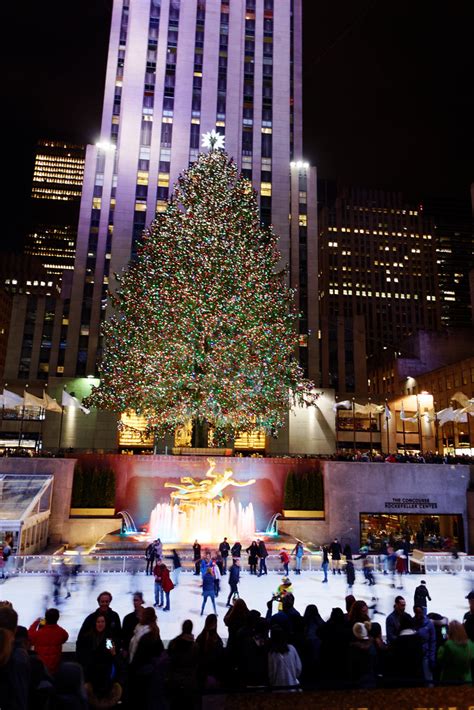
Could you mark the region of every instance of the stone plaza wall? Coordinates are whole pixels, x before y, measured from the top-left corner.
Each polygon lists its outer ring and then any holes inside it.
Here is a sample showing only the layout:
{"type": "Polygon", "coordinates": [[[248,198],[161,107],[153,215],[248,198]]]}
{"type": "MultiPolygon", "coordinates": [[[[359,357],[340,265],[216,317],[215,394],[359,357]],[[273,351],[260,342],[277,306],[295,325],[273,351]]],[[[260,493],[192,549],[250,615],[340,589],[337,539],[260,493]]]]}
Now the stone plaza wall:
{"type": "MultiPolygon", "coordinates": [[[[144,455],[140,456],[112,455],[95,456],[91,454],[78,457],[83,465],[106,464],[116,472],[116,510],[126,510],[131,513],[138,526],[148,523],[151,512],[157,503],[170,502],[170,489],[164,487],[164,482],[178,483],[181,477],[189,476],[200,479],[204,477],[209,465],[206,456],[188,456],[144,455]]],[[[231,486],[225,490],[225,494],[246,505],[252,502],[255,510],[257,528],[263,531],[274,514],[282,511],[286,476],[290,470],[301,472],[318,469],[321,461],[314,459],[221,457],[214,457],[217,463],[216,471],[222,473],[225,468],[231,468],[237,481],[257,479],[253,485],[241,488],[231,486]]]]}
{"type": "Polygon", "coordinates": [[[52,474],[54,478],[51,511],[48,536],[51,543],[56,544],[64,541],[65,527],[68,523],[71,504],[72,489],[75,463],[75,459],[48,458],[12,457],[1,457],[0,462],[0,474],[6,473],[27,474],[52,474]]]}
{"type": "Polygon", "coordinates": [[[467,491],[474,479],[474,468],[466,465],[366,463],[323,461],[322,466],[324,481],[326,520],[328,525],[329,539],[338,538],[350,543],[354,549],[358,549],[360,537],[359,513],[370,513],[449,514],[463,515],[465,545],[469,545],[467,498],[467,491]]]}

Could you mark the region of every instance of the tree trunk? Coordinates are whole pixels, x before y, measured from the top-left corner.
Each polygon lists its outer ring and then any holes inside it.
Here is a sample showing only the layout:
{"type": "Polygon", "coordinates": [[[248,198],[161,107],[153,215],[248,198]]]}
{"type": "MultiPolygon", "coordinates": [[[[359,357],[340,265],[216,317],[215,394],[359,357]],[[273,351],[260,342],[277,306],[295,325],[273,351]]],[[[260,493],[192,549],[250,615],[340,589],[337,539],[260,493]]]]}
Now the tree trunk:
{"type": "Polygon", "coordinates": [[[200,420],[195,419],[193,421],[192,444],[193,448],[207,448],[208,444],[208,427],[207,422],[200,420]]]}

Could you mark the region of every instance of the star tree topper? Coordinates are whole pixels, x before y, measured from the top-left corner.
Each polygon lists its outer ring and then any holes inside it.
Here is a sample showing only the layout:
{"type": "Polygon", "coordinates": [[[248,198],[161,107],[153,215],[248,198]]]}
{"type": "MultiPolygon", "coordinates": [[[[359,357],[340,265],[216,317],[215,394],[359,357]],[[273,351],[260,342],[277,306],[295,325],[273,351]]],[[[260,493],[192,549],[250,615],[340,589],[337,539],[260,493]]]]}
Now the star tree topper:
{"type": "Polygon", "coordinates": [[[212,150],[224,149],[225,140],[225,136],[217,132],[213,128],[213,130],[202,135],[202,147],[209,148],[212,150]]]}

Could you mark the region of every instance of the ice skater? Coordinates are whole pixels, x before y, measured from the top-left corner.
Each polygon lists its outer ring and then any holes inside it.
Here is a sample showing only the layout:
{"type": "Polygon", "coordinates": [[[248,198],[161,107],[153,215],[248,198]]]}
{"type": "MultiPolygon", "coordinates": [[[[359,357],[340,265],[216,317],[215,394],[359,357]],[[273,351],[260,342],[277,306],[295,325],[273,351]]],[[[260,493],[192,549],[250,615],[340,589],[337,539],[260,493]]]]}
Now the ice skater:
{"type": "Polygon", "coordinates": [[[230,590],[227,601],[227,607],[231,607],[231,599],[239,598],[238,586],[240,579],[240,562],[238,558],[235,558],[229,570],[229,586],[230,590]]]}
{"type": "Polygon", "coordinates": [[[295,556],[295,574],[300,576],[302,569],[302,562],[304,551],[303,545],[301,541],[297,541],[297,542],[292,552],[295,556]]]}
{"type": "Polygon", "coordinates": [[[328,583],[329,556],[329,549],[326,545],[322,547],[322,563],[321,567],[323,571],[324,575],[323,583],[328,583]]]}
{"type": "Polygon", "coordinates": [[[286,577],[289,573],[289,567],[290,557],[288,553],[285,548],[283,548],[280,553],[280,560],[283,566],[283,569],[286,577]]]}
{"type": "Polygon", "coordinates": [[[217,613],[215,599],[215,595],[214,576],[212,567],[207,567],[206,571],[202,578],[202,595],[203,599],[201,609],[201,617],[204,613],[204,611],[208,597],[211,601],[213,606],[214,612],[217,616],[217,613]]]}
{"type": "Polygon", "coordinates": [[[355,570],[354,565],[352,560],[347,560],[346,565],[347,592],[352,593],[352,589],[355,581],[355,570]]]}
{"type": "Polygon", "coordinates": [[[395,568],[398,578],[399,583],[396,589],[404,589],[403,582],[403,576],[406,571],[406,567],[405,560],[408,558],[403,554],[403,550],[396,550],[396,557],[395,568]]]}
{"type": "Polygon", "coordinates": [[[414,593],[414,606],[422,607],[425,617],[427,613],[427,600],[431,601],[431,599],[425,580],[421,580],[420,585],[417,586],[414,593]]]}
{"type": "Polygon", "coordinates": [[[267,570],[266,561],[268,554],[266,546],[263,540],[257,539],[258,550],[257,554],[260,562],[259,567],[259,571],[258,576],[266,575],[268,574],[267,570]]]}

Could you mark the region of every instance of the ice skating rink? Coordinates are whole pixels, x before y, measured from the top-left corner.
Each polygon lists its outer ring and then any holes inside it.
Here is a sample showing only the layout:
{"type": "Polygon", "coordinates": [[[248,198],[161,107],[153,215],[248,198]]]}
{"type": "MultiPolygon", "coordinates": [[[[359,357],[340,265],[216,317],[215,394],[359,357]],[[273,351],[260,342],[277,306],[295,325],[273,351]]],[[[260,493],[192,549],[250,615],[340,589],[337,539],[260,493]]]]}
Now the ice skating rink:
{"type": "MultiPolygon", "coordinates": [[[[395,596],[400,593],[407,599],[407,610],[411,611],[414,589],[425,578],[432,599],[427,610],[445,615],[450,619],[461,620],[469,605],[464,596],[474,588],[474,574],[456,575],[441,573],[405,575],[403,582],[404,590],[391,588],[391,577],[380,574],[376,575],[376,586],[370,587],[364,584],[362,574],[358,572],[353,590],[354,597],[365,600],[370,607],[375,603],[378,612],[373,618],[381,623],[385,633],[385,615],[391,612],[395,596]]],[[[61,615],[59,623],[71,634],[68,648],[72,649],[81,624],[86,615],[97,608],[96,598],[99,592],[107,590],[113,594],[112,608],[122,617],[132,610],[131,594],[135,591],[143,591],[146,606],[154,604],[154,579],[142,573],[133,576],[126,573],[96,575],[78,575],[76,588],[71,587],[71,597],[66,600],[64,590],[59,607],[61,615]]],[[[53,606],[51,578],[44,574],[27,574],[5,580],[0,589],[0,598],[11,601],[19,614],[19,623],[28,627],[49,606],[53,606]]],[[[163,640],[168,640],[180,633],[181,622],[187,618],[193,620],[195,635],[201,631],[203,622],[200,616],[201,598],[201,578],[183,571],[178,586],[170,593],[171,612],[163,612],[157,608],[159,626],[163,640]]],[[[323,618],[327,619],[333,607],[343,607],[347,589],[345,576],[329,573],[329,583],[322,584],[323,574],[319,571],[307,571],[298,576],[290,572],[295,598],[295,606],[302,615],[307,604],[316,604],[323,618]]],[[[242,571],[239,588],[240,594],[250,608],[257,609],[265,616],[268,601],[280,583],[282,574],[273,572],[259,578],[242,571]]],[[[217,604],[220,636],[227,639],[227,629],[223,622],[228,592],[227,577],[223,577],[217,604]]],[[[209,600],[204,614],[210,613],[212,609],[209,600]]],[[[273,611],[277,612],[277,604],[273,603],[273,611]]]]}

